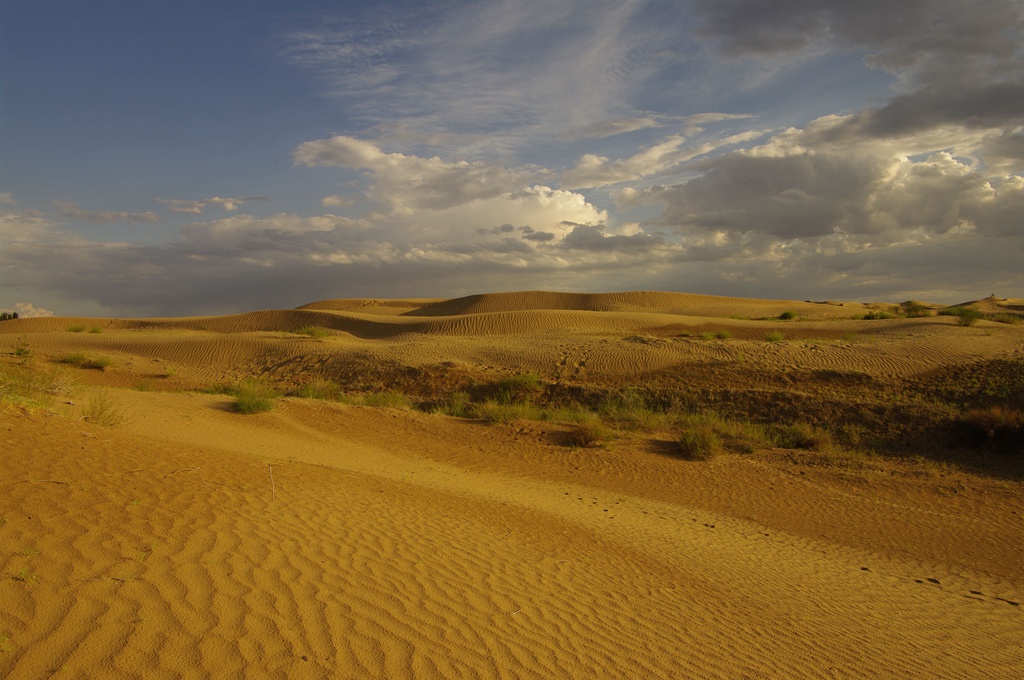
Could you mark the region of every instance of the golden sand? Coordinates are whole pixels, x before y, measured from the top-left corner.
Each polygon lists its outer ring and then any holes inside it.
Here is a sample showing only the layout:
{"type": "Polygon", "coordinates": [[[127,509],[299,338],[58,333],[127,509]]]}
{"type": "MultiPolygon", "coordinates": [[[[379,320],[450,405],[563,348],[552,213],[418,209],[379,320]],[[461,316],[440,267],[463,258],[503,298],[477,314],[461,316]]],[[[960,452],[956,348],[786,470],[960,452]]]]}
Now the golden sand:
{"type": "Polygon", "coordinates": [[[331,300],[300,309],[192,319],[31,319],[0,323],[0,355],[27,347],[36,371],[73,352],[114,357],[107,371],[73,369],[84,390],[45,409],[7,407],[0,415],[0,676],[8,678],[240,677],[277,678],[1015,678],[1024,670],[1024,494],[1018,480],[882,461],[854,470],[817,465],[779,450],[722,456],[709,462],[682,461],[643,437],[626,437],[607,449],[563,447],[551,422],[495,424],[404,410],[362,407],[288,397],[264,414],[238,415],[229,396],[172,390],[259,373],[298,383],[350,363],[437,367],[499,375],[530,370],[563,382],[610,376],[626,382],[648,373],[719,362],[860,372],[884,382],[982,358],[1022,357],[1024,327],[986,323],[966,329],[943,317],[873,321],[870,342],[813,341],[862,331],[864,306],[655,294],[563,295],[525,292],[450,300],[331,300]],[[129,416],[113,428],[79,419],[84,402],[100,390],[129,416]],[[729,342],[697,341],[695,333],[729,329],[729,342]],[[311,325],[333,330],[320,340],[292,332],[311,325]],[[766,344],[764,333],[778,327],[793,341],[766,344]],[[802,316],[800,323],[782,325],[775,317],[790,309],[802,316]],[[68,333],[77,324],[101,327],[101,333],[68,333]]]}

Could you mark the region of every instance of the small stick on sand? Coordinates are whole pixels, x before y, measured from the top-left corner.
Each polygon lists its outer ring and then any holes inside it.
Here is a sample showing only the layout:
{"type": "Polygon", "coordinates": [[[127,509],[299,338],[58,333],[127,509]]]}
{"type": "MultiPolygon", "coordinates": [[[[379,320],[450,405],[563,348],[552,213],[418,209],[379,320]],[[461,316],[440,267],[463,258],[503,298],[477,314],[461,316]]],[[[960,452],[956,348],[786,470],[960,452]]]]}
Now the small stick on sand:
{"type": "Polygon", "coordinates": [[[274,483],[272,467],[273,467],[270,463],[268,465],[269,474],[272,488],[272,500],[276,499],[276,491],[274,483]]]}
{"type": "Polygon", "coordinates": [[[29,482],[32,483],[50,483],[67,485],[71,486],[71,483],[67,481],[55,480],[46,479],[40,480],[34,480],[30,479],[29,482]]]}
{"type": "Polygon", "coordinates": [[[201,467],[178,469],[167,474],[162,478],[166,478],[180,472],[197,471],[202,468],[201,467]]]}

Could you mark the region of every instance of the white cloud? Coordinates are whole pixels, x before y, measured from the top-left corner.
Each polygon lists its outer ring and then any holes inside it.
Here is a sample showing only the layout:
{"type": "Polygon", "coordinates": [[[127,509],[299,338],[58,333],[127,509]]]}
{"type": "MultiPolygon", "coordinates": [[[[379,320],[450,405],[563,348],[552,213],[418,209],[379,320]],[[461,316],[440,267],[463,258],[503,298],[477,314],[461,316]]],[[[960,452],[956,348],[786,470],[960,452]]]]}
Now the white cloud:
{"type": "Polygon", "coordinates": [[[680,135],[674,135],[630,157],[613,161],[605,157],[592,154],[585,154],[575,166],[563,175],[560,184],[565,189],[594,188],[638,180],[668,171],[685,162],[723,148],[761,137],[766,133],[762,131],[748,131],[742,133],[688,147],[683,146],[687,138],[680,135]]]}
{"type": "Polygon", "coordinates": [[[201,214],[207,205],[218,205],[226,212],[234,212],[244,203],[252,201],[266,201],[266,197],[255,196],[240,198],[224,198],[215,196],[211,198],[196,200],[172,199],[155,199],[159,202],[166,204],[169,212],[183,214],[201,214]]]}
{"type": "Polygon", "coordinates": [[[15,200],[10,192],[2,192],[0,195],[0,204],[7,205],[15,205],[15,200]]]}
{"type": "Polygon", "coordinates": [[[471,3],[363,4],[289,35],[286,56],[320,77],[321,90],[341,103],[342,134],[297,145],[292,172],[344,175],[336,189],[316,189],[324,214],[241,215],[243,204],[262,198],[159,199],[168,212],[193,216],[223,211],[222,219],[195,218],[161,244],[105,243],[60,225],[63,218],[95,223],[158,220],[153,213],[87,210],[61,203],[49,214],[0,210],[0,287],[53,306],[52,297],[34,297],[34,289],[97,301],[122,311],[193,313],[297,304],[331,296],[443,295],[518,288],[647,288],[775,297],[966,299],[975,288],[1011,292],[1023,288],[1024,114],[1020,109],[1020,2],[989,0],[981,12],[964,0],[908,0],[900,5],[838,1],[698,0],[694,3],[576,0],[553,3],[485,0],[471,3]],[[873,90],[836,94],[867,73],[873,90]],[[692,41],[693,11],[711,42],[692,41]],[[799,92],[772,89],[799,80],[799,92]]]}
{"type": "Polygon", "coordinates": [[[209,222],[199,222],[188,225],[182,229],[183,242],[191,251],[203,254],[228,251],[253,253],[265,251],[300,252],[310,245],[302,243],[301,237],[328,234],[357,229],[362,226],[358,221],[329,214],[311,217],[301,217],[297,215],[281,213],[263,218],[258,218],[251,215],[238,215],[209,222]]]}
{"type": "Polygon", "coordinates": [[[441,210],[477,201],[507,196],[522,188],[526,174],[522,172],[509,170],[499,165],[480,161],[445,161],[437,157],[427,158],[399,153],[385,153],[373,142],[346,136],[336,136],[331,138],[306,142],[298,146],[293,153],[293,159],[298,164],[311,166],[335,166],[369,171],[370,186],[366,194],[381,206],[382,211],[395,214],[410,214],[419,210],[441,210]]]}
{"type": "Polygon", "coordinates": [[[651,15],[649,3],[633,0],[616,3],[570,0],[540,5],[508,0],[490,2],[393,8],[375,6],[373,13],[348,12],[342,21],[322,16],[319,26],[290,33],[282,50],[287,59],[319,75],[327,92],[343,101],[347,113],[362,117],[369,126],[401,124],[421,137],[458,133],[447,138],[447,149],[462,153],[498,155],[520,147],[527,140],[608,136],[658,125],[654,117],[633,108],[630,103],[646,84],[675,66],[672,50],[687,20],[683,11],[660,11],[651,15]]]}
{"type": "Polygon", "coordinates": [[[354,203],[354,199],[337,195],[329,195],[320,200],[323,207],[351,207],[354,203]]]}
{"type": "Polygon", "coordinates": [[[662,125],[657,119],[647,116],[642,117],[626,118],[594,122],[580,129],[566,134],[570,138],[604,138],[650,128],[658,127],[662,125]]]}
{"type": "Polygon", "coordinates": [[[32,303],[22,302],[15,302],[14,307],[20,318],[33,318],[50,317],[54,315],[54,312],[43,308],[37,308],[32,303]]]}
{"type": "Polygon", "coordinates": [[[110,224],[120,222],[151,223],[161,222],[161,217],[152,212],[96,211],[79,209],[75,204],[63,201],[56,201],[55,206],[61,216],[70,219],[83,221],[96,224],[110,224]]]}
{"type": "Polygon", "coordinates": [[[709,112],[710,113],[695,114],[683,117],[682,121],[688,124],[695,125],[703,125],[707,124],[727,121],[748,119],[754,117],[750,114],[733,114],[709,112]]]}
{"type": "Polygon", "coordinates": [[[661,172],[680,162],[679,148],[685,143],[686,139],[679,135],[675,135],[626,159],[611,161],[605,157],[589,154],[583,156],[574,168],[564,174],[560,185],[567,189],[602,186],[635,180],[661,172]]]}

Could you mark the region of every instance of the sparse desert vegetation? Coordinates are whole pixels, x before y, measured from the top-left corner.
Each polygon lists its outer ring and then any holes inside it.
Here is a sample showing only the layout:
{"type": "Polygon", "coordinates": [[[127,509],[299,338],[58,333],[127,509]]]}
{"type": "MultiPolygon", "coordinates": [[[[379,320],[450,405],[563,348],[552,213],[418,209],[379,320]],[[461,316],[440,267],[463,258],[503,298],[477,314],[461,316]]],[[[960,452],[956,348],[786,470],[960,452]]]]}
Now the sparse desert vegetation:
{"type": "Polygon", "coordinates": [[[57,360],[59,363],[83,369],[91,369],[103,371],[115,365],[114,359],[105,355],[88,355],[78,352],[72,352],[60,356],[57,360]]]}
{"type": "Polygon", "coordinates": [[[330,330],[326,328],[314,326],[306,326],[293,331],[297,334],[318,339],[326,337],[330,335],[330,330]]]}

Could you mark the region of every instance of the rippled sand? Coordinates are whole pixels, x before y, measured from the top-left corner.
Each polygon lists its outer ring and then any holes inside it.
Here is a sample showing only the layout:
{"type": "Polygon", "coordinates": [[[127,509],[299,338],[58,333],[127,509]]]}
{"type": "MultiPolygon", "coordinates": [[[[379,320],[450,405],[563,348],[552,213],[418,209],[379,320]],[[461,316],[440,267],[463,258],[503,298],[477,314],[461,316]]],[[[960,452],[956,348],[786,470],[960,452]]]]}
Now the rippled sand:
{"type": "Polygon", "coordinates": [[[909,375],[970,356],[1015,356],[1022,351],[1020,326],[962,330],[944,318],[884,321],[870,344],[755,343],[771,323],[727,316],[770,316],[795,306],[823,318],[785,327],[787,333],[842,333],[852,321],[825,317],[838,305],[710,299],[672,294],[562,297],[524,294],[448,301],[327,301],[308,309],[189,320],[106,320],[103,334],[67,333],[68,319],[28,320],[0,343],[28,342],[40,363],[69,351],[103,351],[119,358],[118,368],[85,374],[132,416],[114,429],[76,419],[77,404],[57,404],[60,415],[9,408],[0,419],[0,677],[563,678],[1014,678],[1024,666],[1024,496],[1020,483],[947,470],[917,474],[887,463],[854,472],[802,464],[765,452],[698,463],[679,460],[637,438],[606,449],[569,449],[559,444],[547,422],[494,425],[420,413],[283,398],[272,412],[246,417],[232,412],[230,397],[127,389],[134,379],[186,381],[273,370],[278,377],[333,366],[339,353],[358,351],[363,359],[533,370],[580,379],[593,372],[622,375],[742,351],[747,361],[849,368],[883,376],[909,375]],[[680,329],[732,328],[735,343],[677,341],[680,329]],[[280,332],[311,324],[337,332],[321,342],[280,332]]]}

